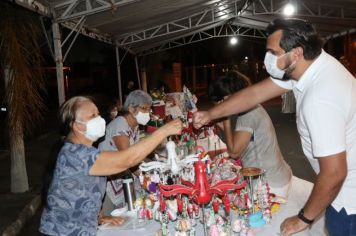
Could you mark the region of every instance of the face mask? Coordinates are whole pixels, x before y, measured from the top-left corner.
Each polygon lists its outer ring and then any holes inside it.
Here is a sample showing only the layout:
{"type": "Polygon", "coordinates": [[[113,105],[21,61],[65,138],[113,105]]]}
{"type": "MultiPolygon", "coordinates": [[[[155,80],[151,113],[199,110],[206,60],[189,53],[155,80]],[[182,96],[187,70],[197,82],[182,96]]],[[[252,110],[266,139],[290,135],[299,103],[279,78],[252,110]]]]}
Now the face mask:
{"type": "Polygon", "coordinates": [[[100,116],[98,116],[86,122],[79,121],[77,120],[78,123],[85,124],[86,126],[86,130],[83,134],[85,135],[85,137],[94,142],[97,141],[100,137],[104,136],[105,132],[106,125],[105,120],[100,116]]]}
{"type": "Polygon", "coordinates": [[[268,73],[274,78],[284,80],[288,80],[290,79],[289,76],[285,76],[286,71],[290,71],[291,67],[295,64],[293,63],[285,69],[279,69],[277,65],[277,61],[278,59],[287,54],[284,54],[278,57],[279,56],[274,55],[270,52],[266,52],[265,58],[264,60],[264,64],[268,73]]]}
{"type": "Polygon", "coordinates": [[[118,114],[118,112],[116,111],[114,111],[110,113],[111,117],[116,118],[118,114]]]}
{"type": "Polygon", "coordinates": [[[143,113],[139,111],[137,115],[135,117],[137,121],[138,124],[142,125],[146,125],[150,119],[150,114],[148,113],[143,113]]]}

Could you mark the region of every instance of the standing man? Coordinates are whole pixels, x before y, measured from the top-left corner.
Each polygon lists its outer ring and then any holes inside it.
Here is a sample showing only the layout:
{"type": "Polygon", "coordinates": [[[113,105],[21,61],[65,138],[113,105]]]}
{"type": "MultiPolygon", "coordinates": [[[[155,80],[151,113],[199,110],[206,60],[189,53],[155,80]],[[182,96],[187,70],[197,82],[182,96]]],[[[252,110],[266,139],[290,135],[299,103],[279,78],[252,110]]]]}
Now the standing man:
{"type": "Polygon", "coordinates": [[[296,99],[297,125],[301,140],[304,153],[310,162],[317,175],[312,192],[303,209],[300,210],[299,214],[286,219],[281,225],[281,235],[290,235],[305,230],[326,208],[326,225],[330,236],[336,236],[356,235],[356,111],[356,80],[337,60],[322,50],[322,42],[312,25],[305,21],[297,19],[275,19],[267,28],[268,35],[266,48],[267,50],[264,62],[267,71],[272,77],[230,96],[226,101],[206,111],[202,111],[194,113],[194,126],[198,128],[218,118],[245,111],[264,101],[280,95],[292,89],[296,99]]]}

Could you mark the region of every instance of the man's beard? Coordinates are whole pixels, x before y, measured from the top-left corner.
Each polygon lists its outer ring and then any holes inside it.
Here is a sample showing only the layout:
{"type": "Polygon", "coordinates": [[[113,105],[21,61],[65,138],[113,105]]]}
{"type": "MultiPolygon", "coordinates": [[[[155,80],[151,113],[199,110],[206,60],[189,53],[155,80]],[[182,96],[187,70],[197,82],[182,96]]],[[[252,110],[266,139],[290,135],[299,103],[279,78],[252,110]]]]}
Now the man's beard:
{"type": "Polygon", "coordinates": [[[287,81],[293,79],[293,76],[292,78],[291,74],[295,69],[295,62],[292,62],[289,58],[288,61],[288,66],[286,66],[286,68],[284,70],[285,72],[281,80],[283,81],[287,81]]]}

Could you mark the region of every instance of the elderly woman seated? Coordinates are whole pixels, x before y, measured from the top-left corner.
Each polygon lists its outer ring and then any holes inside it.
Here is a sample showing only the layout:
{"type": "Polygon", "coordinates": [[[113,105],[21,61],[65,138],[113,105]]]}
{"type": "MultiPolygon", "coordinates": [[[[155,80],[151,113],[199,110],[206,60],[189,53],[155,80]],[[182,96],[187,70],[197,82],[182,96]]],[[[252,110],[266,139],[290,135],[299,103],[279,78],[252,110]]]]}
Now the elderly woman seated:
{"type": "Polygon", "coordinates": [[[40,226],[40,232],[47,235],[96,235],[98,223],[104,223],[106,218],[100,219],[99,214],[106,184],[106,176],[116,174],[136,165],[140,162],[159,144],[169,135],[179,134],[182,128],[182,124],[180,120],[175,120],[160,128],[149,137],[123,151],[109,151],[111,152],[100,151],[92,146],[93,142],[104,135],[105,131],[105,121],[99,116],[97,107],[88,97],[73,97],[63,104],[60,111],[60,119],[66,134],[66,139],[58,155],[52,181],[49,187],[45,206],[42,214],[40,226]]]}
{"type": "MultiPolygon", "coordinates": [[[[109,123],[106,129],[105,140],[99,144],[99,150],[104,151],[121,151],[126,149],[139,141],[139,125],[146,125],[150,118],[150,113],[152,102],[151,96],[142,90],[134,90],[127,96],[122,110],[122,114],[109,123]]],[[[113,209],[122,207],[124,203],[124,198],[122,180],[120,175],[115,175],[108,178],[106,193],[103,204],[103,213],[108,216],[113,209]]]]}

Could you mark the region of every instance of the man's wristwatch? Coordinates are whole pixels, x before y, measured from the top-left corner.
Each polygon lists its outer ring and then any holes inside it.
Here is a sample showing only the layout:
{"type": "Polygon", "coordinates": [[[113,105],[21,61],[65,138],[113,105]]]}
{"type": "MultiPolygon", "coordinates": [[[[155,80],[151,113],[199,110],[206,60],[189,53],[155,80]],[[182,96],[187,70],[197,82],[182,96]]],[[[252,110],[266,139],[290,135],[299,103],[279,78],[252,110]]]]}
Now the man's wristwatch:
{"type": "Polygon", "coordinates": [[[299,219],[303,221],[305,223],[310,225],[311,224],[314,222],[314,219],[312,220],[309,219],[304,216],[304,209],[301,209],[298,214],[299,215],[297,215],[299,219]]]}

